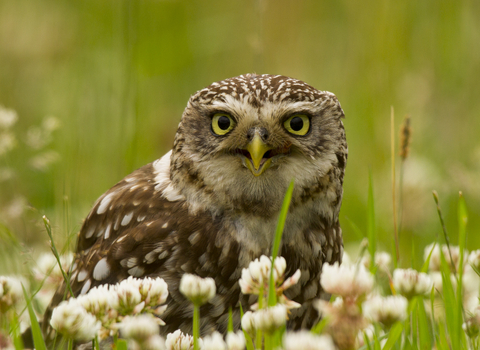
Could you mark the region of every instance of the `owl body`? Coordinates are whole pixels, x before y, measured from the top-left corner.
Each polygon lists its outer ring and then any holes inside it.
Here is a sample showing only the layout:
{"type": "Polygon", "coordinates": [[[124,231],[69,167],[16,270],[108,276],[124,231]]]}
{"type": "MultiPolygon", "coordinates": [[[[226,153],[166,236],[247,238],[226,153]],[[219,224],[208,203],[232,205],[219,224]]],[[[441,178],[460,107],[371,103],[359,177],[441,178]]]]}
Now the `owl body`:
{"type": "MultiPolygon", "coordinates": [[[[238,282],[243,268],[260,255],[270,255],[279,213],[285,193],[291,180],[295,180],[294,192],[285,225],[280,252],[287,262],[286,277],[291,276],[298,268],[302,272],[299,283],[286,291],[287,297],[303,305],[298,309],[293,309],[287,326],[294,329],[311,327],[319,318],[311,303],[324,295],[320,285],[320,274],[323,263],[340,262],[343,251],[342,235],[338,219],[342,196],[343,177],[347,155],[347,148],[342,121],[343,112],[335,96],[328,92],[319,91],[300,81],[282,76],[248,74],[212,84],[191,97],[181,119],[172,150],[161,158],[133,172],[99,198],[85,221],[79,234],[75,261],[71,270],[71,285],[75,296],[87,293],[91,288],[103,284],[114,284],[129,277],[162,277],[169,286],[168,306],[162,317],[166,324],[161,331],[165,334],[180,329],[185,332],[191,331],[193,309],[179,291],[179,282],[184,272],[215,279],[217,295],[201,309],[201,333],[206,334],[216,330],[226,332],[229,308],[233,309],[234,325],[238,329],[240,322],[240,304],[246,311],[255,301],[254,297],[241,294],[238,282]]],[[[50,310],[62,300],[65,290],[63,285],[52,299],[50,310]]]]}

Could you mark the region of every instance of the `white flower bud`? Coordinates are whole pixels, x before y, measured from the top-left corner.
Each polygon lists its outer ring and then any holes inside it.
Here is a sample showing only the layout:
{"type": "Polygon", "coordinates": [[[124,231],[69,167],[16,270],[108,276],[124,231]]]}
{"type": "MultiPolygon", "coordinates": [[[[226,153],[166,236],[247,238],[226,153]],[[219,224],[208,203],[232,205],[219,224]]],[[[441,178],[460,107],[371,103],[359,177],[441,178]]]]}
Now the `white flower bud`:
{"type": "MultiPolygon", "coordinates": [[[[271,267],[271,259],[263,255],[258,259],[256,259],[252,262],[250,262],[249,267],[242,270],[242,276],[239,282],[243,294],[259,294],[259,293],[263,285],[264,291],[267,287],[269,282],[271,267]]],[[[274,264],[273,279],[274,277],[275,286],[279,286],[283,283],[286,266],[286,262],[284,258],[278,255],[275,260],[274,264]]]]}
{"type": "Polygon", "coordinates": [[[418,295],[423,295],[431,291],[433,285],[433,281],[428,275],[424,273],[420,273],[415,270],[411,269],[396,269],[393,273],[393,284],[397,292],[404,295],[408,298],[418,295]]]}
{"type": "Polygon", "coordinates": [[[221,334],[215,331],[211,334],[203,338],[203,343],[204,349],[213,350],[226,350],[226,344],[221,334]]]}
{"type": "Polygon", "coordinates": [[[372,274],[366,270],[364,266],[362,265],[339,266],[338,262],[336,262],[332,265],[326,264],[323,265],[321,279],[321,284],[324,290],[329,293],[341,296],[344,298],[355,298],[361,295],[364,295],[368,293],[372,290],[374,281],[372,274]]]}
{"type": "Polygon", "coordinates": [[[23,300],[23,291],[21,282],[18,278],[5,276],[0,276],[0,313],[4,313],[9,309],[15,306],[19,301],[23,300]]]}
{"type": "Polygon", "coordinates": [[[285,306],[281,305],[275,305],[277,306],[270,307],[266,309],[261,309],[253,313],[255,327],[259,330],[269,333],[272,333],[276,330],[285,325],[287,316],[287,310],[285,306]]]}
{"type": "Polygon", "coordinates": [[[167,299],[168,295],[168,286],[162,278],[157,278],[153,279],[149,277],[143,279],[141,284],[140,291],[143,300],[145,300],[147,306],[156,306],[165,303],[167,299]]]}
{"type": "Polygon", "coordinates": [[[363,303],[363,312],[364,316],[374,322],[379,322],[389,327],[398,321],[402,321],[406,319],[408,302],[406,298],[402,296],[391,296],[385,297],[375,296],[363,303]]]}
{"type": "Polygon", "coordinates": [[[288,332],[284,335],[283,340],[283,344],[284,350],[300,350],[298,349],[307,350],[334,350],[336,349],[332,340],[330,336],[326,335],[316,335],[306,330],[295,332],[288,332]]]}
{"type": "Polygon", "coordinates": [[[236,333],[230,332],[228,332],[226,337],[227,349],[230,350],[243,350],[245,347],[245,337],[242,331],[237,331],[236,333]]]}
{"type": "Polygon", "coordinates": [[[154,316],[147,314],[135,316],[128,316],[123,319],[120,325],[121,330],[122,334],[125,338],[131,338],[139,342],[144,342],[150,337],[159,333],[159,326],[154,316]]]}
{"type": "MultiPolygon", "coordinates": [[[[165,344],[167,350],[193,350],[194,340],[193,336],[183,333],[179,330],[168,334],[166,340],[165,344]]],[[[203,348],[203,343],[202,339],[198,339],[199,348],[203,348]]]]}
{"type": "Polygon", "coordinates": [[[193,303],[198,306],[203,305],[215,296],[216,290],[215,281],[211,278],[203,278],[190,274],[184,274],[181,280],[179,289],[182,294],[193,303]]]}
{"type": "Polygon", "coordinates": [[[134,281],[128,279],[123,281],[119,284],[117,284],[115,289],[117,293],[118,297],[119,306],[119,310],[124,314],[132,313],[135,309],[138,312],[142,310],[137,310],[141,302],[141,295],[139,291],[139,285],[136,285],[134,281]]]}
{"type": "Polygon", "coordinates": [[[473,267],[478,270],[480,270],[480,249],[471,252],[468,257],[468,263],[473,267]]]}
{"type": "Polygon", "coordinates": [[[250,311],[247,311],[243,316],[241,320],[241,325],[243,330],[249,334],[253,334],[255,331],[255,326],[254,313],[250,311]]]}
{"type": "Polygon", "coordinates": [[[53,310],[50,322],[51,326],[60,333],[71,339],[78,340],[92,340],[100,329],[100,323],[94,316],[89,313],[74,299],[70,299],[69,301],[65,301],[61,303],[53,310]]]}

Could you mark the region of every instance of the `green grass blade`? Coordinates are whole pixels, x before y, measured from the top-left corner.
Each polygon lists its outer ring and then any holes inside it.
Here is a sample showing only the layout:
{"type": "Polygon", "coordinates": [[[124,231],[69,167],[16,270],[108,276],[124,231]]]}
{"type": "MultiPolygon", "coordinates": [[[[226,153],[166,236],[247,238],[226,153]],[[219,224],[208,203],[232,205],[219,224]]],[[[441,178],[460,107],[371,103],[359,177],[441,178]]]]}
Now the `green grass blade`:
{"type": "Polygon", "coordinates": [[[280,212],[275,234],[272,250],[272,267],[270,273],[269,283],[268,298],[268,305],[273,307],[276,303],[275,287],[273,279],[273,271],[274,261],[278,254],[279,249],[287,215],[291,200],[293,192],[294,186],[294,180],[292,180],[286,192],[280,212]]]}
{"type": "Polygon", "coordinates": [[[420,349],[432,349],[433,345],[432,340],[432,334],[429,325],[429,323],[424,304],[422,299],[419,299],[417,310],[418,324],[418,343],[420,349]]]}
{"type": "Polygon", "coordinates": [[[70,282],[70,278],[67,275],[63,269],[62,264],[61,266],[60,256],[54,242],[52,233],[51,229],[51,225],[49,220],[44,214],[43,218],[44,224],[51,243],[51,249],[56,259],[60,269],[65,282],[66,282],[67,288],[71,295],[73,296],[74,294],[71,288],[70,282]]]}
{"type": "Polygon", "coordinates": [[[118,339],[116,343],[116,349],[119,350],[128,350],[127,344],[126,340],[122,339],[118,339]]]}
{"type": "Polygon", "coordinates": [[[228,323],[228,329],[227,327],[228,332],[232,332],[234,331],[233,326],[233,316],[232,309],[233,308],[229,307],[229,312],[228,316],[229,314],[228,323]]]}
{"type": "Polygon", "coordinates": [[[13,344],[15,348],[15,350],[23,350],[24,348],[23,342],[22,339],[20,332],[20,326],[17,313],[15,312],[12,317],[11,320],[11,336],[13,340],[13,344]]]}
{"type": "Polygon", "coordinates": [[[369,172],[369,186],[368,190],[367,213],[367,235],[369,244],[368,248],[371,258],[372,263],[371,266],[371,270],[373,270],[375,266],[374,262],[375,260],[376,245],[377,239],[375,225],[375,207],[374,200],[373,177],[370,169],[369,172]]]}
{"type": "Polygon", "coordinates": [[[31,301],[26,291],[24,286],[22,284],[23,291],[29,314],[31,323],[31,328],[34,344],[36,349],[39,350],[45,350],[47,349],[42,335],[41,329],[39,324],[32,306],[31,301]]]}
{"type": "Polygon", "coordinates": [[[389,333],[388,334],[388,338],[385,344],[382,349],[383,350],[388,350],[392,349],[402,333],[403,329],[403,324],[402,322],[398,322],[391,328],[389,333]]]}
{"type": "Polygon", "coordinates": [[[445,310],[447,328],[449,333],[449,337],[453,348],[457,349],[458,348],[456,345],[460,344],[460,337],[459,333],[461,330],[461,320],[458,319],[459,313],[456,309],[458,304],[457,303],[453,285],[450,278],[451,274],[450,267],[445,258],[443,254],[442,250],[440,250],[441,264],[441,269],[443,289],[443,298],[445,310]]]}

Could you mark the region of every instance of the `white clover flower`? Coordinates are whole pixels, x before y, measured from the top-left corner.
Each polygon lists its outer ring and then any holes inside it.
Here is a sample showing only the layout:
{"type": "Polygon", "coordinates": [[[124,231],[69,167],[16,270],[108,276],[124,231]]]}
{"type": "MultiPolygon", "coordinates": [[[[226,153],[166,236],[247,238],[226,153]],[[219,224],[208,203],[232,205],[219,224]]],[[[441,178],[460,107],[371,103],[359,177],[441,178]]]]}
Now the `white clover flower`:
{"type": "Polygon", "coordinates": [[[37,170],[42,171],[44,172],[48,170],[50,166],[60,160],[60,155],[56,151],[50,150],[48,150],[36,155],[29,160],[30,166],[37,170]]]}
{"type": "MultiPolygon", "coordinates": [[[[56,290],[58,285],[63,281],[63,276],[60,268],[57,261],[56,257],[51,253],[42,253],[36,261],[36,266],[34,266],[32,270],[35,278],[38,281],[43,281],[45,278],[47,283],[44,284],[43,288],[52,289],[56,290]]],[[[73,260],[73,253],[69,253],[60,256],[60,262],[63,269],[65,273],[68,273],[71,263],[73,260]]]]}
{"type": "Polygon", "coordinates": [[[418,271],[411,269],[396,269],[393,273],[393,284],[396,291],[401,294],[409,298],[418,295],[423,295],[431,291],[431,289],[433,286],[433,281],[427,274],[423,273],[419,273],[418,271]]]}
{"type": "Polygon", "coordinates": [[[15,147],[17,143],[15,136],[12,133],[8,132],[0,132],[0,156],[7,153],[15,147]]]}
{"type": "Polygon", "coordinates": [[[203,278],[190,274],[184,274],[181,280],[179,289],[182,294],[193,303],[198,306],[203,305],[214,297],[216,292],[216,288],[214,280],[211,278],[203,278]]]}
{"type": "Polygon", "coordinates": [[[463,324],[462,327],[466,333],[470,338],[474,338],[477,337],[480,332],[480,306],[477,306],[473,312],[469,314],[469,316],[463,324]]]}
{"type": "Polygon", "coordinates": [[[332,265],[326,264],[323,265],[321,277],[321,284],[324,290],[329,293],[341,296],[344,298],[354,298],[368,293],[372,290],[374,282],[372,274],[366,270],[363,265],[339,266],[338,262],[336,262],[332,265]]]}
{"type": "Polygon", "coordinates": [[[473,267],[478,270],[480,270],[480,249],[471,252],[468,257],[468,263],[473,267]]]}
{"type": "Polygon", "coordinates": [[[128,316],[123,319],[120,325],[121,332],[124,337],[129,339],[133,339],[140,343],[146,341],[150,337],[154,335],[158,335],[159,331],[159,325],[155,317],[149,314],[143,314],[136,316],[128,316]]]}
{"type": "Polygon", "coordinates": [[[4,313],[9,309],[15,306],[19,301],[23,300],[23,293],[22,284],[18,278],[6,276],[0,276],[0,313],[4,313]]]}
{"type": "Polygon", "coordinates": [[[242,331],[237,331],[236,333],[232,332],[228,332],[226,337],[227,349],[230,350],[243,350],[245,347],[245,337],[242,331]]]}
{"type": "Polygon", "coordinates": [[[391,259],[392,261],[391,256],[389,253],[385,252],[376,252],[374,257],[375,265],[379,267],[380,269],[384,271],[390,271],[391,259]]]}
{"type": "Polygon", "coordinates": [[[18,118],[17,114],[15,110],[6,108],[0,105],[0,128],[3,129],[8,129],[14,125],[17,122],[18,118]]]}
{"type": "Polygon", "coordinates": [[[295,332],[286,332],[283,338],[283,350],[336,350],[335,346],[330,336],[326,335],[316,335],[306,330],[295,332]]]}
{"type": "Polygon", "coordinates": [[[93,339],[101,327],[100,323],[94,316],[89,313],[80,305],[76,299],[71,299],[61,303],[53,310],[50,325],[56,330],[64,335],[68,338],[76,340],[85,340],[85,341],[93,339]]]}
{"type": "Polygon", "coordinates": [[[243,330],[249,334],[253,334],[255,331],[255,324],[254,313],[250,311],[246,311],[248,312],[245,312],[241,320],[241,325],[243,330]]]}
{"type": "Polygon", "coordinates": [[[107,313],[112,309],[119,309],[119,296],[117,290],[115,290],[114,286],[108,285],[100,285],[89,290],[88,294],[77,297],[78,302],[90,313],[99,316],[105,315],[107,313]]]}
{"type": "Polygon", "coordinates": [[[383,324],[387,327],[389,327],[398,321],[402,321],[406,319],[408,302],[406,298],[402,296],[389,296],[387,297],[375,296],[363,302],[363,312],[364,316],[374,322],[379,322],[383,324]]]}
{"type": "MultiPolygon", "coordinates": [[[[193,350],[194,340],[193,336],[183,333],[179,330],[168,334],[166,340],[165,344],[167,350],[193,350]]],[[[203,339],[198,339],[199,348],[203,348],[203,339]]]]}
{"type": "MultiPolygon", "coordinates": [[[[264,255],[263,254],[260,258],[255,260],[249,264],[248,268],[244,268],[242,271],[242,276],[239,282],[243,294],[258,294],[263,285],[264,290],[268,286],[270,275],[271,266],[272,264],[271,259],[264,255]]],[[[284,258],[280,256],[275,258],[273,276],[276,287],[282,284],[286,267],[286,262],[284,258]]]]}
{"type": "Polygon", "coordinates": [[[221,334],[215,331],[211,334],[203,338],[203,346],[205,350],[226,350],[227,346],[221,334]]]}
{"type": "Polygon", "coordinates": [[[144,304],[141,300],[141,295],[139,289],[139,285],[137,285],[135,280],[128,279],[123,281],[115,286],[115,290],[118,296],[119,307],[119,311],[124,314],[128,314],[134,311],[139,312],[143,309],[144,304]]]}
{"type": "Polygon", "coordinates": [[[261,309],[253,313],[255,328],[268,333],[272,333],[276,330],[285,325],[287,317],[287,309],[285,306],[278,304],[278,305],[264,309],[261,309]]]}
{"type": "MultiPolygon", "coordinates": [[[[425,248],[424,253],[424,259],[426,260],[432,251],[429,263],[429,269],[432,271],[441,271],[441,259],[440,248],[442,252],[449,267],[452,268],[452,261],[455,269],[459,269],[460,255],[460,248],[457,246],[450,246],[450,251],[447,245],[442,245],[441,247],[437,244],[433,243],[425,248]]],[[[468,252],[466,249],[464,252],[465,256],[465,260],[468,259],[468,252]]]]}
{"type": "Polygon", "coordinates": [[[147,306],[157,306],[166,302],[168,295],[168,287],[165,281],[161,278],[153,278],[148,277],[143,279],[140,287],[140,291],[142,298],[145,302],[147,306]]]}

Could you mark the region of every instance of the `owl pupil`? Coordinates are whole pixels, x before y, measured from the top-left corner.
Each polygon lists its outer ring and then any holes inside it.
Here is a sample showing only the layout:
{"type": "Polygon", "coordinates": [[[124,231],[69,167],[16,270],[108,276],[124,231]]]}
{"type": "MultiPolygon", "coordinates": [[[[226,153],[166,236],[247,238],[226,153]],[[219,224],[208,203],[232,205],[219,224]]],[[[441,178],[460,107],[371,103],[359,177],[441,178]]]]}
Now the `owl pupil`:
{"type": "Polygon", "coordinates": [[[226,130],[230,127],[230,123],[231,123],[229,118],[225,116],[221,116],[218,120],[218,127],[222,130],[226,130]]]}
{"type": "Polygon", "coordinates": [[[295,131],[300,131],[303,127],[304,122],[303,121],[300,117],[294,117],[290,122],[290,127],[295,131]]]}

